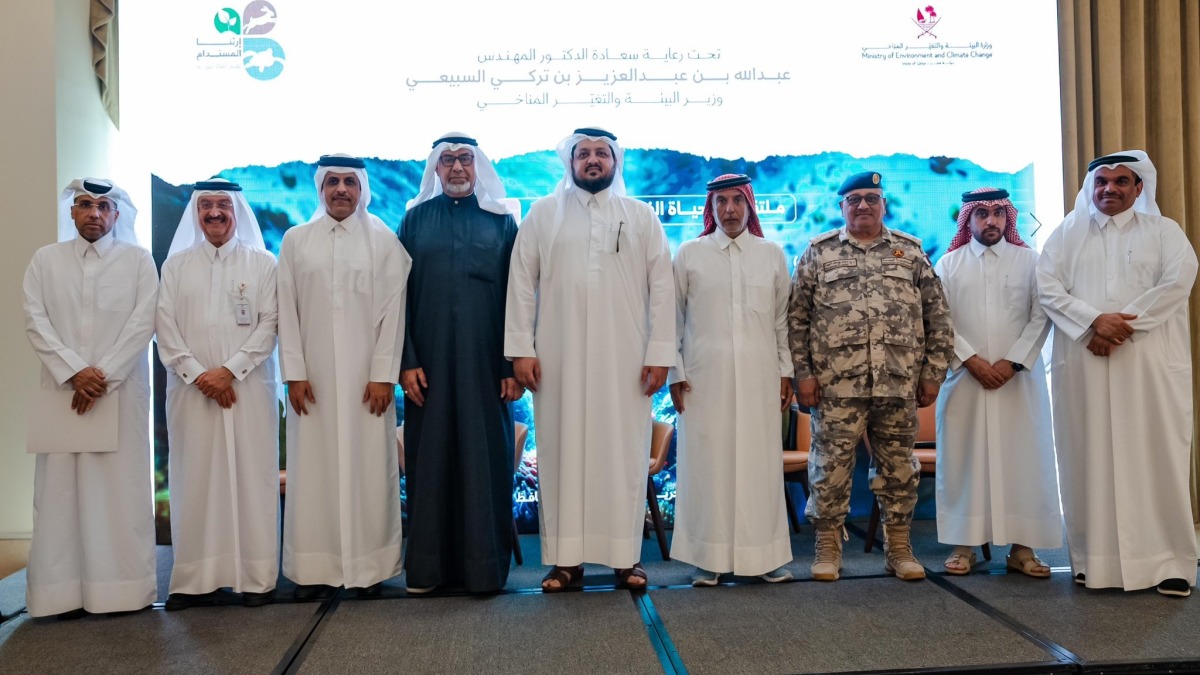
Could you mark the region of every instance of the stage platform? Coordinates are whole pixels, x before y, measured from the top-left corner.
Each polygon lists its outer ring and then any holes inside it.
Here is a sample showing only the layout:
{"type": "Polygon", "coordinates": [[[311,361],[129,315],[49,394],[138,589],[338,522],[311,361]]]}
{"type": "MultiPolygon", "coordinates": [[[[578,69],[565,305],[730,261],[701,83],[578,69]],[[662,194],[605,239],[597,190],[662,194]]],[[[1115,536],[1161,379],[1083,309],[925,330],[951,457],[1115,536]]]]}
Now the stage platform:
{"type": "Polygon", "coordinates": [[[322,603],[293,603],[291,583],[281,580],[277,604],[253,610],[238,606],[238,596],[229,593],[214,606],[169,613],[163,610],[171,559],[170,547],[159,547],[160,599],[150,610],[123,616],[89,616],[76,621],[32,620],[24,610],[24,571],[0,581],[0,672],[181,673],[714,673],[726,674],[869,672],[908,673],[1167,673],[1200,672],[1200,598],[1172,599],[1149,592],[1091,591],[1072,583],[1064,549],[1038,552],[1055,570],[1048,581],[1005,572],[1003,549],[964,577],[946,576],[940,567],[950,548],[937,543],[932,520],[914,524],[914,549],[931,574],[926,581],[902,582],[885,574],[880,549],[864,554],[864,522],[850,526],[842,580],[834,583],[813,582],[808,571],[813,548],[811,527],[793,536],[795,581],[778,584],[726,576],[718,587],[697,589],[688,585],[690,566],[662,560],[654,540],[645,541],[643,560],[652,584],[647,592],[617,591],[611,569],[587,566],[584,591],[545,596],[538,589],[542,574],[537,536],[521,536],[526,565],[514,566],[505,591],[485,598],[462,595],[407,596],[403,576],[387,581],[381,598],[360,600],[348,591],[322,603]]]}

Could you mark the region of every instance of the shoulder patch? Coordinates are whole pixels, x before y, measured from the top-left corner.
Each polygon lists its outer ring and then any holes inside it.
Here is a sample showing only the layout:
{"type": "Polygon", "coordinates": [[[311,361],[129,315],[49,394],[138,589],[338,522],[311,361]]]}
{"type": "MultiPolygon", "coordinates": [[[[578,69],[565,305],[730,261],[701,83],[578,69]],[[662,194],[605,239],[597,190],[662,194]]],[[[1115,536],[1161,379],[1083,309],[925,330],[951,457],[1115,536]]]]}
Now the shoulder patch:
{"type": "Polygon", "coordinates": [[[810,239],[810,245],[819,243],[839,235],[840,231],[841,230],[835,229],[820,234],[810,239]]]}

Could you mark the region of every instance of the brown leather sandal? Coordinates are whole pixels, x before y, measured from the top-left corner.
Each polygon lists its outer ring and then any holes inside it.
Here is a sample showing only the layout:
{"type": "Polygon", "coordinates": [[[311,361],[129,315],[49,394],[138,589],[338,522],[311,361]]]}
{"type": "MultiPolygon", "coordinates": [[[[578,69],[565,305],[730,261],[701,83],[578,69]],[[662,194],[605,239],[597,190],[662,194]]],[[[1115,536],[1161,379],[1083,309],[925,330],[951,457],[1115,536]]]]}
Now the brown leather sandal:
{"type": "Polygon", "coordinates": [[[554,566],[542,579],[541,586],[543,593],[553,593],[562,592],[582,586],[584,570],[583,565],[571,567],[554,566]],[[559,586],[548,586],[549,581],[557,581],[559,586]]]}
{"type": "Polygon", "coordinates": [[[615,570],[617,578],[617,587],[635,590],[644,589],[648,584],[648,578],[646,573],[640,562],[629,568],[619,569],[615,570]]]}

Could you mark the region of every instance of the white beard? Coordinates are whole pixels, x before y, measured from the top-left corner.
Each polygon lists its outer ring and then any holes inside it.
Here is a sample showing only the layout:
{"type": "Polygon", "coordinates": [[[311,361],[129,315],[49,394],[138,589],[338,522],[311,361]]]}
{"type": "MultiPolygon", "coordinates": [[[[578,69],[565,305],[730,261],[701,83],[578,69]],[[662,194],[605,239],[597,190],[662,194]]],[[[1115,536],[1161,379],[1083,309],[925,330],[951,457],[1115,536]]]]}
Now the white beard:
{"type": "Polygon", "coordinates": [[[473,188],[472,184],[464,180],[459,181],[450,181],[444,185],[444,191],[449,195],[462,197],[470,194],[473,188]]]}

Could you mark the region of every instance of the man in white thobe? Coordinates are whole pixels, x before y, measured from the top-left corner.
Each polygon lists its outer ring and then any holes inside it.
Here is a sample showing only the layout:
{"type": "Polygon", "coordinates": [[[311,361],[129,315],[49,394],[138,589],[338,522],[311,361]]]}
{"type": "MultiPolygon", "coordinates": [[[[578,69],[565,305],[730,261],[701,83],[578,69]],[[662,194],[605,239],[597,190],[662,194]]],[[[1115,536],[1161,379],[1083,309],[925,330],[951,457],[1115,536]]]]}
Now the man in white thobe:
{"type": "Polygon", "coordinates": [[[34,526],[27,573],[27,608],[32,617],[77,618],[85,614],[133,611],[148,607],[157,595],[149,423],[150,388],[147,347],[153,333],[158,277],[149,251],[137,245],[133,227],[136,211],[125,192],[105,179],[76,179],[60,195],[59,242],[37,250],[26,272],[23,285],[27,335],[41,362],[41,389],[63,391],[74,414],[86,415],[101,403],[109,413],[116,405],[117,443],[116,451],[43,453],[35,459],[34,526]]]}
{"type": "Polygon", "coordinates": [[[277,372],[273,355],[278,317],[275,258],[265,247],[259,226],[238,184],[213,179],[196,184],[163,264],[157,316],[157,348],[167,374],[166,397],[172,538],[174,558],[166,610],[181,610],[207,600],[223,586],[242,593],[246,607],[271,603],[278,575],[278,506],[279,502],[277,372]]]}
{"type": "Polygon", "coordinates": [[[1197,559],[1189,490],[1193,414],[1187,302],[1197,271],[1197,256],[1178,223],[1161,215],[1155,200],[1156,170],[1143,151],[1127,151],[1093,160],[1073,210],[1047,241],[1037,267],[1041,302],[1055,327],[1052,362],[1055,436],[1062,473],[1061,489],[1071,563],[1076,582],[1091,588],[1119,587],[1131,591],[1155,586],[1164,595],[1187,596],[1196,579],[1197,559]]]}
{"type": "Polygon", "coordinates": [[[581,584],[584,561],[615,568],[619,585],[642,589],[647,581],[640,559],[651,431],[651,395],[665,383],[668,368],[675,364],[674,293],[669,247],[662,226],[648,205],[625,196],[622,168],[623,152],[612,132],[583,127],[560,142],[556,150],[567,171],[553,194],[534,203],[518,233],[511,264],[506,311],[505,357],[512,359],[517,382],[534,392],[539,478],[539,512],[543,562],[554,566],[543,581],[543,591],[554,592],[581,584]]]}
{"type": "Polygon", "coordinates": [[[279,336],[282,378],[287,382],[290,407],[287,417],[288,497],[284,516],[283,574],[297,583],[296,598],[300,600],[325,599],[339,586],[358,589],[359,596],[377,596],[381,582],[400,573],[401,522],[394,390],[399,374],[403,340],[405,285],[411,261],[393,232],[366,210],[371,198],[364,161],[340,154],[321,157],[315,179],[321,203],[312,221],[287,230],[282,241],[278,266],[279,336]]]}
{"type": "Polygon", "coordinates": [[[1063,543],[1049,400],[1041,349],[1051,326],[1039,304],[1036,277],[1037,254],[1022,241],[1016,227],[1017,213],[1006,190],[983,188],[963,194],[957,233],[935,269],[944,286],[955,331],[955,349],[949,373],[937,400],[937,457],[936,488],[938,540],[955,547],[943,566],[949,575],[967,575],[976,561],[974,547],[988,543],[1012,545],[1006,560],[1007,567],[1033,577],[1048,578],[1051,570],[1029,547],[1058,548],[1063,543]]]}
{"type": "Polygon", "coordinates": [[[678,447],[676,517],[671,558],[696,565],[692,586],[716,586],[721,573],[760,577],[769,582],[783,582],[793,577],[783,566],[793,559],[785,507],[779,413],[788,407],[793,399],[791,359],[787,323],[790,283],[785,256],[780,246],[763,238],[750,179],[746,175],[726,174],[708,183],[702,236],[681,245],[675,259],[676,331],[680,344],[676,367],[670,373],[670,391],[681,435],[678,447]]]}

